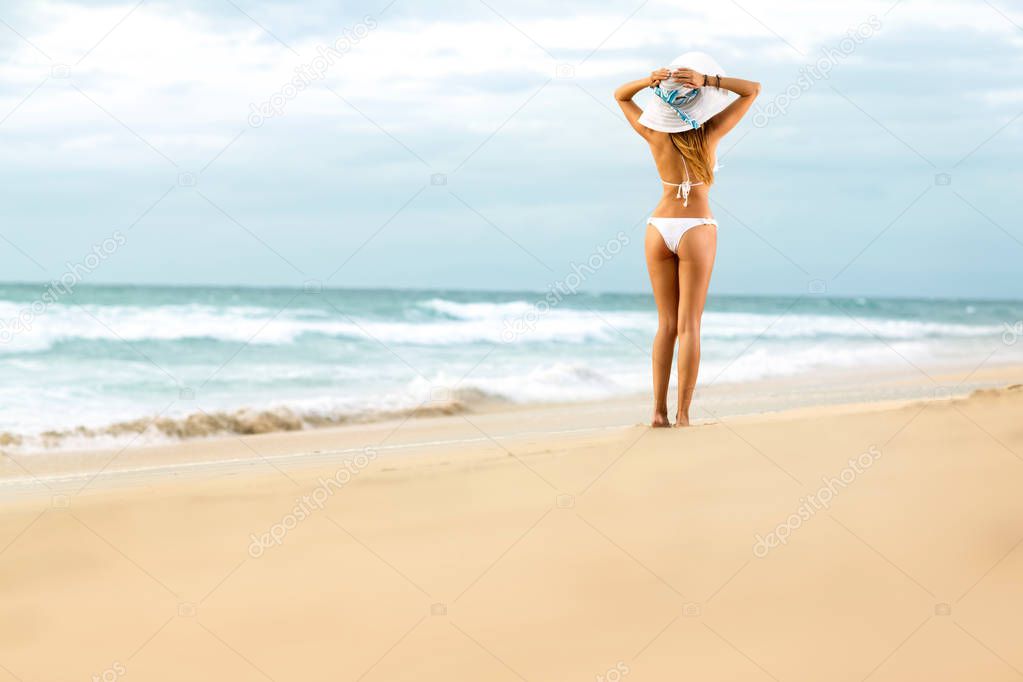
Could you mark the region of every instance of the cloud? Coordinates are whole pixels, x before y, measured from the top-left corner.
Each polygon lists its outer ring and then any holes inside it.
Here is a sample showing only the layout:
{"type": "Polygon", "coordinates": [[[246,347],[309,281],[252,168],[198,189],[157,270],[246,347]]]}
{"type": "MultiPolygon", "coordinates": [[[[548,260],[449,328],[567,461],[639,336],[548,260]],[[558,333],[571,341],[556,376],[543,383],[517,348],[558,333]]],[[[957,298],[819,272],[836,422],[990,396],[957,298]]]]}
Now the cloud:
{"type": "Polygon", "coordinates": [[[421,17],[396,3],[381,15],[367,14],[324,22],[313,33],[308,26],[267,27],[299,55],[295,55],[254,21],[282,20],[284,7],[273,4],[250,13],[199,10],[200,5],[153,3],[89,7],[78,3],[40,3],[23,18],[32,31],[26,37],[53,59],[47,60],[25,41],[15,41],[15,52],[0,69],[4,106],[9,112],[44,79],[49,79],[4,125],[2,130],[30,135],[44,129],[67,135],[89,135],[105,114],[96,105],[102,106],[144,137],[195,134],[197,148],[213,130],[228,142],[253,106],[275,95],[316,59],[318,52],[369,19],[375,27],[285,107],[287,116],[336,121],[364,131],[368,122],[322,86],[341,94],[389,130],[444,128],[481,132],[491,126],[493,111],[513,111],[528,93],[556,75],[559,64],[571,65],[576,84],[606,88],[609,80],[637,76],[689,48],[713,50],[726,65],[757,64],[759,69],[806,63],[819,47],[835,42],[871,15],[882,17],[885,32],[909,37],[923,30],[982,32],[1018,45],[1018,32],[1002,15],[966,2],[949,2],[936,7],[907,0],[836,5],[809,1],[700,5],[652,0],[624,23],[627,13],[568,5],[557,14],[527,5],[503,10],[499,4],[464,3],[421,17]],[[95,117],[71,100],[83,97],[67,85],[75,85],[95,100],[95,117]],[[70,79],[52,78],[52,64],[69,65],[70,79]]]}
{"type": "MultiPolygon", "coordinates": [[[[780,234],[802,262],[826,261],[828,232],[803,222],[805,215],[825,216],[853,250],[872,236],[845,218],[866,207],[877,231],[903,208],[901,198],[982,144],[966,165],[1015,177],[1023,124],[1010,125],[983,144],[1019,111],[1021,58],[1020,12],[967,1],[831,3],[807,0],[702,4],[660,1],[616,4],[472,1],[431,3],[428,8],[404,0],[356,4],[270,2],[220,3],[149,1],[143,4],[17,2],[0,15],[26,39],[0,26],[0,41],[8,56],[0,70],[0,163],[18,183],[8,190],[8,233],[40,253],[55,252],[60,235],[109,231],[111,223],[134,220],[184,172],[200,174],[200,189],[249,228],[297,258],[324,259],[353,250],[436,172],[448,173],[450,184],[421,197],[373,243],[397,250],[407,285],[442,270],[456,278],[458,253],[448,248],[464,233],[488,225],[447,193],[465,195],[482,215],[530,246],[570,257],[589,236],[640,220],[656,198],[657,179],[644,146],[624,124],[610,94],[618,83],[644,74],[688,48],[710,51],[733,73],[763,81],[762,105],[785,92],[805,67],[874,14],[883,27],[763,129],[747,123],[728,141],[719,195],[738,217],[772,240],[780,234]],[[251,111],[277,96],[280,111],[251,128],[251,111]],[[345,37],[354,44],[319,71],[324,50],[345,37]],[[310,86],[289,94],[284,88],[311,69],[310,86]],[[369,16],[376,25],[354,42],[350,36],[369,16]],[[421,229],[444,236],[432,248],[421,229]],[[65,78],[53,66],[70,67],[65,78]]],[[[224,255],[194,254],[190,244],[214,230],[225,240],[235,228],[205,202],[180,187],[146,219],[163,231],[133,240],[135,262],[118,276],[176,277],[159,260],[177,253],[206,278],[252,281],[258,272],[224,264],[224,255]]],[[[739,228],[729,238],[750,247],[745,269],[751,273],[776,254],[739,228]]],[[[352,263],[354,277],[383,285],[381,270],[363,256],[352,263]]],[[[239,233],[237,262],[266,257],[260,244],[239,233]]],[[[504,268],[501,253],[473,252],[480,271],[504,268]]],[[[998,199],[980,186],[970,197],[997,213],[998,199]]],[[[528,288],[527,272],[510,266],[509,281],[528,288]]]]}

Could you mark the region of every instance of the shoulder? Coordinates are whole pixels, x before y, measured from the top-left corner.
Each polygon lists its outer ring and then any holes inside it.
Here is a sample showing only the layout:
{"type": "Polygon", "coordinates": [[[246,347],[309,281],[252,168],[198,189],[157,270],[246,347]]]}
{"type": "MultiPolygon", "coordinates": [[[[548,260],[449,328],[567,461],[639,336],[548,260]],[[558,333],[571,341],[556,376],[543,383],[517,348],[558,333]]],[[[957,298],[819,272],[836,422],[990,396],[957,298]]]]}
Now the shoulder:
{"type": "Polygon", "coordinates": [[[672,145],[669,133],[654,130],[649,128],[644,129],[648,132],[644,135],[651,147],[657,148],[670,146],[672,145]]]}
{"type": "Polygon", "coordinates": [[[717,138],[720,134],[719,120],[718,116],[713,116],[703,124],[702,128],[708,138],[717,138]]]}

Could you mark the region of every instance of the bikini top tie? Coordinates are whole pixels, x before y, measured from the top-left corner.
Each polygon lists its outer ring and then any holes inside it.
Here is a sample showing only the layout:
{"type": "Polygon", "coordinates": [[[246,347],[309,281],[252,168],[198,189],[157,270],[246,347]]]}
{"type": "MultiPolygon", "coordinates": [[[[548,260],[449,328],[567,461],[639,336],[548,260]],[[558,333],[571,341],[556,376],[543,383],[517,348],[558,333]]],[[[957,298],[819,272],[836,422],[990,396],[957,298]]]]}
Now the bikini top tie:
{"type": "MultiPolygon", "coordinates": [[[[678,190],[675,197],[682,199],[684,208],[688,206],[688,198],[692,187],[705,184],[704,182],[691,183],[687,164],[684,156],[682,157],[685,173],[685,180],[681,183],[672,183],[661,180],[663,184],[670,186],[676,186],[678,190]]],[[[713,170],[716,171],[720,168],[719,164],[715,163],[713,170]]]]}

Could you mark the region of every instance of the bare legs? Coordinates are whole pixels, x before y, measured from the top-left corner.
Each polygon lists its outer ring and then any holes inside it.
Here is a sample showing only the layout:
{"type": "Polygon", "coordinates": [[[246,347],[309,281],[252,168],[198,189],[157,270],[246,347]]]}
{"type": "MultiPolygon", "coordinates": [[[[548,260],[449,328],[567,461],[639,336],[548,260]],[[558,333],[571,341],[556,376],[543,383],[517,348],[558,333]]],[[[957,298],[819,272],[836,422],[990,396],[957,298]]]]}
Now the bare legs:
{"type": "Polygon", "coordinates": [[[658,312],[658,326],[652,349],[652,367],[654,402],[654,411],[651,427],[670,427],[667,416],[667,393],[677,333],[677,316],[679,301],[678,262],[676,256],[666,246],[659,232],[648,225],[645,240],[645,252],[651,283],[658,312]]]}
{"type": "Polygon", "coordinates": [[[660,234],[655,228],[648,226],[645,243],[645,253],[651,282],[658,311],[659,323],[652,350],[654,413],[651,426],[669,426],[667,418],[667,392],[676,337],[679,341],[678,360],[678,396],[676,426],[689,426],[689,410],[697,379],[700,357],[700,325],[716,253],[717,229],[711,224],[691,229],[682,237],[678,257],[667,248],[660,234]]]}
{"type": "Polygon", "coordinates": [[[689,410],[699,371],[701,322],[715,258],[717,238],[717,227],[712,225],[704,225],[690,230],[685,234],[679,247],[678,268],[679,277],[678,322],[679,355],[678,360],[678,408],[676,426],[689,426],[689,410]]]}

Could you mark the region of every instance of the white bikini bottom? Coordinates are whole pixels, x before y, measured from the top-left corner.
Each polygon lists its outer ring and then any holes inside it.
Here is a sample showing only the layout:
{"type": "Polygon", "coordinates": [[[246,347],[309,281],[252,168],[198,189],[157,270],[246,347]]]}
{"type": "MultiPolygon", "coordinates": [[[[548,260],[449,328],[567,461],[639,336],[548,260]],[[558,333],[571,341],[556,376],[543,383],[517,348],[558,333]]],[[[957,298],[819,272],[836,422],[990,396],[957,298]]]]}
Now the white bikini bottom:
{"type": "Polygon", "coordinates": [[[684,218],[650,217],[647,222],[654,226],[661,235],[668,249],[675,253],[682,238],[687,231],[697,226],[710,224],[717,227],[717,221],[713,218],[684,218]]]}

